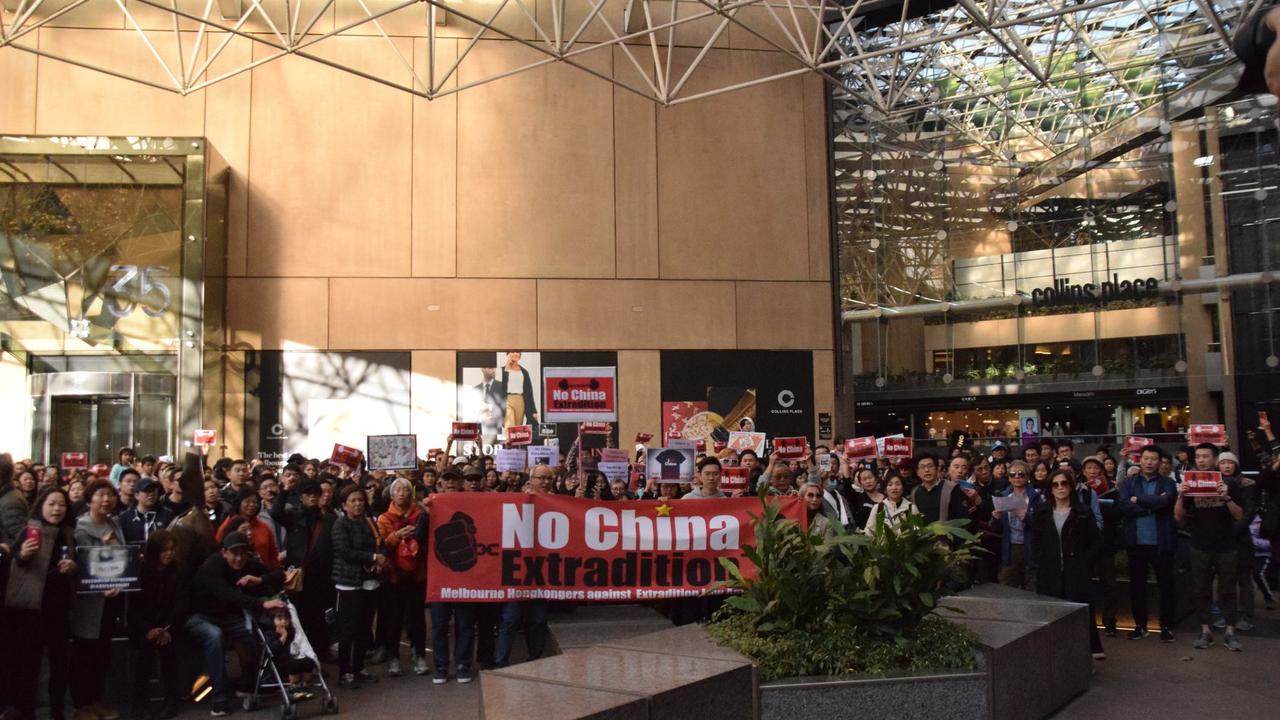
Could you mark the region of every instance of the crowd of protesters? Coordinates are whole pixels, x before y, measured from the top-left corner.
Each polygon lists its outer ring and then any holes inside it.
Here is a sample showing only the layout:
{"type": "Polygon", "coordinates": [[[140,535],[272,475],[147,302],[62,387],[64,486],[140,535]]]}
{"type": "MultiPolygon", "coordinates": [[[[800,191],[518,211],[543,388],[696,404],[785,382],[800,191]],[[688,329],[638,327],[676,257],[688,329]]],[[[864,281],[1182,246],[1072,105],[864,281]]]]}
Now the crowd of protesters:
{"type": "MultiPolygon", "coordinates": [[[[1256,480],[1240,476],[1238,457],[1211,444],[1185,449],[1174,458],[1152,445],[1116,459],[1107,446],[1081,459],[1070,442],[1045,440],[1012,450],[999,441],[985,455],[963,447],[895,462],[847,457],[842,444],[813,447],[804,460],[786,461],[749,451],[699,454],[693,481],[607,479],[575,444],[558,466],[536,465],[524,472],[498,472],[492,455],[438,453],[412,471],[372,472],[295,455],[280,469],[260,461],[221,459],[208,468],[194,455],[184,466],[123,450],[114,465],[70,471],[0,456],[0,549],[4,573],[0,630],[0,704],[5,720],[26,720],[34,715],[41,660],[47,661],[50,715],[63,719],[68,694],[77,720],[113,720],[121,715],[106,702],[105,686],[111,667],[128,667],[134,717],[173,717],[185,699],[178,652],[202,658],[214,716],[228,715],[234,696],[254,683],[252,671],[228,678],[227,658],[234,653],[241,669],[257,667],[245,611],[274,623],[267,643],[290,677],[305,679],[311,669],[288,656],[294,637],[283,597],[296,609],[301,629],[324,663],[335,664],[340,687],[354,689],[411,671],[438,684],[472,682],[476,669],[507,666],[522,633],[528,660],[543,656],[547,642],[547,601],[468,603],[425,601],[427,525],[433,495],[449,492],[558,493],[609,502],[624,499],[718,498],[757,492],[798,496],[806,503],[811,531],[828,537],[838,532],[891,533],[907,517],[961,521],[984,546],[965,582],[997,582],[1092,605],[1097,576],[1103,634],[1116,636],[1117,556],[1125,554],[1131,578],[1157,577],[1159,637],[1174,641],[1174,567],[1186,549],[1202,631],[1194,647],[1209,648],[1219,627],[1227,649],[1242,649],[1237,633],[1251,629],[1256,594],[1271,608],[1275,568],[1265,539],[1275,537],[1280,444],[1264,425],[1265,442],[1253,443],[1263,470],[1256,480]],[[126,543],[143,546],[139,591],[77,592],[76,547],[126,543]],[[1182,471],[1219,469],[1223,480],[1217,497],[1183,497],[1182,471]],[[748,486],[727,494],[721,488],[722,468],[729,465],[748,468],[748,486]],[[114,657],[113,637],[127,637],[128,657],[114,657]],[[198,503],[183,495],[202,488],[198,503]]],[[[1146,582],[1131,582],[1135,640],[1149,632],[1146,582]]],[[[674,622],[705,620],[715,604],[677,603],[670,609],[674,622]]],[[[1104,658],[1097,626],[1090,625],[1094,658],[1104,658]]]]}

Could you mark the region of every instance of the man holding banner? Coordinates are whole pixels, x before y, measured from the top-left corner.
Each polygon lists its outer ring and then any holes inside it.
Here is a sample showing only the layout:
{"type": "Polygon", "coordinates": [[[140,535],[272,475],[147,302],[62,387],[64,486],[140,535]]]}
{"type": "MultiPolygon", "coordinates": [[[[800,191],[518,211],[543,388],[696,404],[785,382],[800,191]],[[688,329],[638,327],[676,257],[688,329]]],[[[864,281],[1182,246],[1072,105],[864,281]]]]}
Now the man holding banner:
{"type": "MultiPolygon", "coordinates": [[[[503,606],[495,653],[494,664],[499,668],[508,666],[516,632],[523,628],[526,638],[527,660],[536,660],[544,655],[548,631],[547,618],[548,608],[546,599],[530,599],[525,601],[510,600],[503,606]]],[[[529,479],[525,489],[526,495],[547,496],[553,488],[555,471],[548,465],[537,465],[530,470],[529,479]]],[[[432,575],[429,569],[429,580],[432,575]]]]}

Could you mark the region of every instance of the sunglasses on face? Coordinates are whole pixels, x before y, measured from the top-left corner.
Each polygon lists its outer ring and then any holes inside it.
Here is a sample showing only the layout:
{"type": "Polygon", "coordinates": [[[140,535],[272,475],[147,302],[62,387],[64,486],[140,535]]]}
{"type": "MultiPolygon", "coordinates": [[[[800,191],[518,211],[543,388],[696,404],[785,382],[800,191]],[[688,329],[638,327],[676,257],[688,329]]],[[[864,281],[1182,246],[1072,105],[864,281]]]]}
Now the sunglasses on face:
{"type": "Polygon", "coordinates": [[[1008,473],[1010,477],[1027,477],[1027,473],[1023,471],[1012,471],[1008,473]]]}
{"type": "Polygon", "coordinates": [[[1063,481],[1055,481],[1051,483],[1052,487],[1066,487],[1070,488],[1072,485],[1072,483],[1068,481],[1063,481]]]}

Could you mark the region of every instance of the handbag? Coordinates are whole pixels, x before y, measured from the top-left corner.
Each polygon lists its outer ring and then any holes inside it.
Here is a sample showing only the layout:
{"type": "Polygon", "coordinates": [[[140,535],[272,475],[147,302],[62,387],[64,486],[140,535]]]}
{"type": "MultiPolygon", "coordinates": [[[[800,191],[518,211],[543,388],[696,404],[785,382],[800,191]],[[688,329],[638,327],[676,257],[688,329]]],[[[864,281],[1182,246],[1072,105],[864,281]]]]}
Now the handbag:
{"type": "Polygon", "coordinates": [[[294,567],[286,569],[283,585],[284,591],[290,594],[298,594],[303,591],[305,574],[304,567],[309,560],[325,523],[322,519],[318,519],[312,531],[308,547],[301,566],[294,567]]]}

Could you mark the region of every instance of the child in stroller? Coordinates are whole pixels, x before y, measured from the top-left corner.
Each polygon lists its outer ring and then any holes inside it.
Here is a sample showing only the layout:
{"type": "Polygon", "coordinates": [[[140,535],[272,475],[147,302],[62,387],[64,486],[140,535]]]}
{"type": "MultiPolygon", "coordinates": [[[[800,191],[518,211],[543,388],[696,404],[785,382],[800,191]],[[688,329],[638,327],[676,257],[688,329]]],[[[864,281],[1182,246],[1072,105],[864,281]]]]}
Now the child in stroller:
{"type": "Polygon", "coordinates": [[[268,648],[272,661],[280,674],[286,676],[290,685],[295,686],[290,696],[295,702],[312,699],[315,695],[306,689],[310,684],[311,676],[315,669],[314,662],[303,654],[301,647],[297,645],[297,633],[292,624],[288,608],[278,608],[267,612],[272,624],[271,630],[265,633],[268,648]]]}
{"type": "Polygon", "coordinates": [[[323,678],[315,652],[300,625],[296,609],[285,599],[284,607],[267,611],[265,615],[253,619],[252,625],[261,649],[256,682],[252,694],[244,700],[244,710],[257,709],[260,693],[278,691],[281,699],[281,720],[294,720],[297,716],[297,703],[315,697],[310,688],[315,687],[322,696],[321,710],[325,715],[338,712],[337,702],[323,678]]]}

